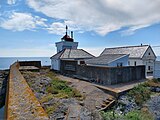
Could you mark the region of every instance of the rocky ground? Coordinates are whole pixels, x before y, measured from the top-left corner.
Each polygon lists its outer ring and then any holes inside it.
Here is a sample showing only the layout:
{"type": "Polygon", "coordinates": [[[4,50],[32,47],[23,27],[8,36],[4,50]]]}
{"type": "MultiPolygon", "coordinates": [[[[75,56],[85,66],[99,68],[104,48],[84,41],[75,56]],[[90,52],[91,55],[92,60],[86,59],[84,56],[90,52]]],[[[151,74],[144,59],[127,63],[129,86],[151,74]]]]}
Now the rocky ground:
{"type": "Polygon", "coordinates": [[[6,86],[7,84],[6,81],[7,83],[6,79],[9,73],[9,71],[1,70],[0,71],[0,108],[4,106],[5,102],[5,98],[6,86]]]}
{"type": "Polygon", "coordinates": [[[138,109],[140,109],[140,107],[136,104],[135,99],[132,98],[126,95],[122,95],[124,96],[120,96],[120,99],[119,97],[118,102],[115,109],[115,113],[119,114],[117,115],[122,115],[123,114],[124,115],[131,111],[138,109]]]}
{"type": "MultiPolygon", "coordinates": [[[[39,71],[41,72],[23,72],[23,74],[31,88],[34,91],[35,95],[41,103],[43,107],[47,112],[49,115],[50,119],[57,119],[61,120],[66,119],[74,120],[78,119],[85,120],[92,120],[92,119],[96,120],[102,119],[98,111],[98,110],[102,108],[104,101],[108,101],[106,100],[110,98],[113,99],[113,97],[105,93],[101,90],[97,88],[90,83],[76,79],[60,75],[57,74],[56,76],[58,79],[66,81],[68,85],[69,86],[79,91],[83,97],[84,98],[80,100],[74,97],[67,97],[65,98],[55,97],[47,93],[47,86],[50,86],[52,82],[51,78],[46,75],[50,71],[44,70],[39,71]]],[[[154,86],[148,87],[152,93],[151,98],[146,101],[143,105],[139,106],[134,98],[135,97],[129,97],[128,95],[124,95],[120,96],[116,103],[114,107],[115,113],[122,116],[126,114],[135,110],[140,110],[144,108],[147,108],[147,112],[151,113],[154,116],[155,120],[160,120],[160,96],[159,92],[160,87],[156,84],[151,82],[150,84],[154,86]]]]}
{"type": "Polygon", "coordinates": [[[117,104],[115,104],[114,109],[113,107],[115,113],[118,115],[123,116],[130,112],[140,110],[138,111],[142,111],[146,112],[152,116],[154,120],[160,120],[160,82],[151,82],[149,86],[146,86],[147,89],[151,92],[150,95],[151,95],[149,99],[145,101],[144,101],[142,105],[138,105],[136,102],[136,98],[135,100],[134,96],[132,97],[127,94],[125,95],[120,96],[118,100],[117,99],[117,104]]]}
{"type": "Polygon", "coordinates": [[[8,75],[9,72],[4,70],[0,70],[0,89],[2,87],[3,81],[8,75]]]}
{"type": "Polygon", "coordinates": [[[54,97],[50,94],[47,93],[47,86],[50,86],[52,82],[52,79],[45,74],[50,71],[44,70],[39,71],[41,72],[23,72],[23,75],[27,81],[33,91],[34,91],[35,95],[41,103],[43,107],[47,112],[49,115],[50,119],[56,119],[61,120],[65,119],[74,120],[78,119],[85,120],[90,120],[94,119],[95,120],[97,119],[98,120],[102,119],[98,111],[99,108],[100,110],[102,103],[112,96],[110,96],[99,89],[91,85],[91,83],[88,84],[87,82],[82,82],[75,80],[75,82],[70,82],[74,80],[65,77],[59,76],[60,79],[68,82],[68,86],[69,86],[75,89],[75,88],[82,94],[83,98],[84,99],[79,99],[72,97],[66,98],[54,97]]]}
{"type": "Polygon", "coordinates": [[[157,94],[152,96],[151,95],[151,99],[147,101],[146,106],[147,106],[149,110],[152,114],[156,120],[160,120],[160,94],[157,94]]]}

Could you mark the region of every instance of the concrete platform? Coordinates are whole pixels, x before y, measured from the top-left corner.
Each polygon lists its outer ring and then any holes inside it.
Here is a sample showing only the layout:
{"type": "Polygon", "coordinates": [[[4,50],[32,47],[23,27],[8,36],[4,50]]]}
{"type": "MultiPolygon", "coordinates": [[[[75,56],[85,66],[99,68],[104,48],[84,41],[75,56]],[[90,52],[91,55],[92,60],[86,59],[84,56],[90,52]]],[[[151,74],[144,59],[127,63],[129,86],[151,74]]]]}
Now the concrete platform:
{"type": "Polygon", "coordinates": [[[122,83],[114,85],[105,85],[105,86],[98,84],[93,83],[94,85],[95,86],[107,92],[108,93],[109,93],[115,97],[119,97],[119,96],[124,94],[130,90],[135,86],[141,83],[143,83],[147,81],[147,79],[142,80],[136,81],[126,83],[122,83]]]}
{"type": "Polygon", "coordinates": [[[19,69],[21,71],[26,71],[24,70],[31,71],[37,71],[41,70],[37,67],[33,66],[20,66],[19,69]]]}

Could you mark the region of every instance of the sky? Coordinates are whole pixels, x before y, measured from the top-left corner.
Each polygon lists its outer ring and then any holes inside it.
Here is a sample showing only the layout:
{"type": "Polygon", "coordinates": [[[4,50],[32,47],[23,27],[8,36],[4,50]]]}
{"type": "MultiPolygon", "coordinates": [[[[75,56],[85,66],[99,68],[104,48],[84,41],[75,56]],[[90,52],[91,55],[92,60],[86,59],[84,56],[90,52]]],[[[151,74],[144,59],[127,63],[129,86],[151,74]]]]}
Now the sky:
{"type": "Polygon", "coordinates": [[[129,46],[136,45],[145,44],[153,46],[153,50],[155,51],[156,55],[160,56],[160,47],[154,47],[156,46],[160,46],[160,0],[94,0],[0,0],[0,57],[49,57],[56,53],[55,42],[59,42],[65,33],[65,27],[67,24],[69,31],[74,31],[74,38],[76,42],[79,42],[79,48],[87,51],[91,53],[97,57],[105,48],[121,46],[129,46]]]}

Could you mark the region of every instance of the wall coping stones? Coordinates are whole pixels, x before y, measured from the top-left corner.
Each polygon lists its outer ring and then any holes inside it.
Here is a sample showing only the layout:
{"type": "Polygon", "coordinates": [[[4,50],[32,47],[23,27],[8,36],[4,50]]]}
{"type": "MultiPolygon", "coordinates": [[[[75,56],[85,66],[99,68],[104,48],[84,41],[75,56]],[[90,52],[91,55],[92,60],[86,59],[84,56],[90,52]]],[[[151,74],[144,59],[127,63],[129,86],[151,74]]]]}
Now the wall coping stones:
{"type": "Polygon", "coordinates": [[[6,101],[5,116],[7,120],[21,120],[25,119],[32,120],[47,120],[49,119],[48,116],[38,101],[31,89],[22,75],[19,70],[19,63],[14,63],[10,68],[10,72],[8,82],[7,94],[6,101]]]}

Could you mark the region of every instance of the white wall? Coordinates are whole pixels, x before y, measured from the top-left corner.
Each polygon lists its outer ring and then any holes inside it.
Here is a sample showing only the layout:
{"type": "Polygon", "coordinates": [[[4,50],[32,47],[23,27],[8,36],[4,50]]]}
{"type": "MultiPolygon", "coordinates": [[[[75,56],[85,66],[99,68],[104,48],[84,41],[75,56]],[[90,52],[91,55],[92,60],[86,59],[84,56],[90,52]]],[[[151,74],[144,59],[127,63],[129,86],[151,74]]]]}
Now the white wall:
{"type": "Polygon", "coordinates": [[[60,41],[62,42],[58,42],[56,43],[57,51],[57,52],[61,52],[60,51],[67,48],[72,49],[77,49],[78,45],[78,42],[72,42],[64,41],[60,41]]]}
{"type": "Polygon", "coordinates": [[[144,55],[142,59],[143,61],[143,63],[146,67],[146,71],[149,72],[153,72],[154,71],[154,67],[156,58],[154,53],[152,49],[149,47],[149,48],[144,55]],[[150,70],[148,69],[150,66],[150,70]]]}
{"type": "Polygon", "coordinates": [[[53,59],[52,57],[51,62],[51,69],[55,70],[60,71],[60,60],[56,59],[53,59]]]}
{"type": "Polygon", "coordinates": [[[144,65],[142,60],[140,59],[135,59],[129,58],[129,64],[127,65],[131,66],[135,66],[135,62],[136,62],[136,66],[140,65],[144,65]]]}
{"type": "Polygon", "coordinates": [[[155,64],[154,77],[155,78],[160,78],[160,61],[156,61],[155,64]]]}
{"type": "Polygon", "coordinates": [[[151,48],[149,47],[145,53],[142,59],[138,58],[140,59],[137,59],[129,58],[129,65],[131,66],[135,66],[135,62],[136,62],[136,66],[141,65],[145,65],[146,67],[146,72],[153,72],[154,70],[154,66],[156,58],[151,48]],[[149,67],[150,65],[150,70],[148,69],[149,67]]]}

